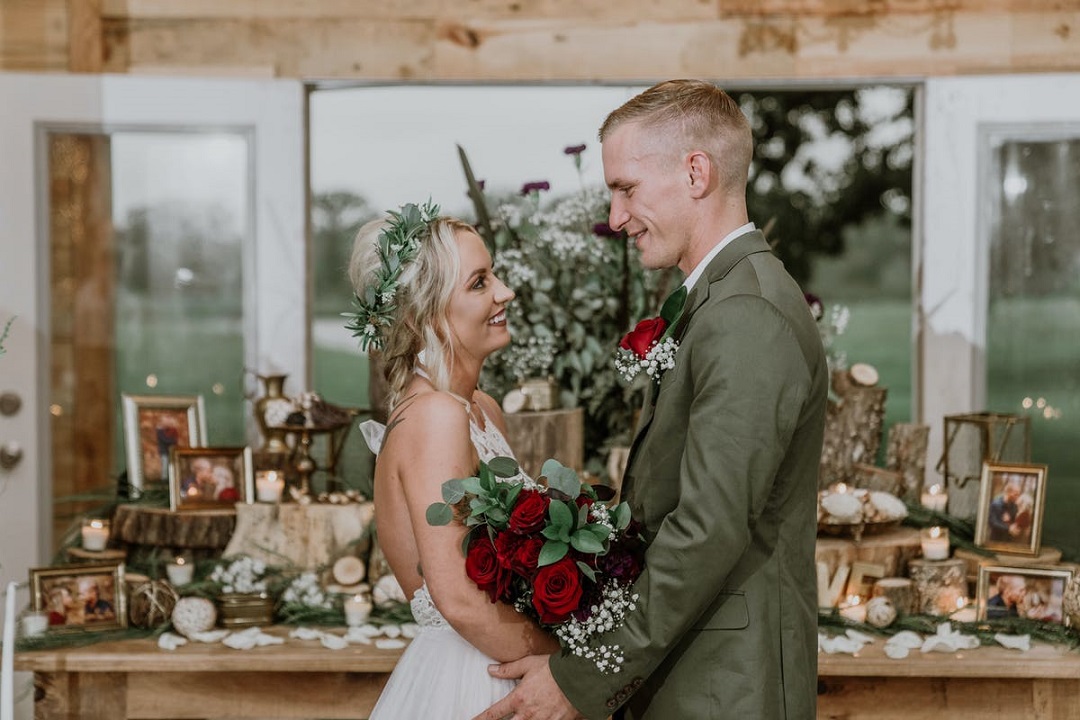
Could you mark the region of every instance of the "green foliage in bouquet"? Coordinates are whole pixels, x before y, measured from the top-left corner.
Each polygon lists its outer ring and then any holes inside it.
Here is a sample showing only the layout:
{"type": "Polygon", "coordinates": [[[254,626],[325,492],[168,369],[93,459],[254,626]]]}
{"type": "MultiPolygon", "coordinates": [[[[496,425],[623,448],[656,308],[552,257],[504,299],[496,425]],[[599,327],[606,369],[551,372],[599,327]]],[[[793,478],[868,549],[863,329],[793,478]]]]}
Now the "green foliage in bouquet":
{"type": "MultiPolygon", "coordinates": [[[[488,197],[475,179],[464,150],[459,149],[476,212],[476,225],[492,251],[496,273],[518,295],[508,308],[513,344],[487,360],[482,378],[482,387],[498,399],[530,377],[553,377],[559,386],[561,406],[584,408],[586,470],[601,475],[608,447],[629,442],[632,412],[641,405],[640,385],[626,387],[619,379],[611,359],[620,339],[639,317],[654,314],[659,303],[676,280],[671,274],[650,272],[641,267],[637,251],[625,234],[608,228],[609,194],[603,187],[583,188],[574,192],[544,198],[548,183],[527,183],[519,196],[488,197]]],[[[565,149],[579,168],[584,145],[565,149]]]]}

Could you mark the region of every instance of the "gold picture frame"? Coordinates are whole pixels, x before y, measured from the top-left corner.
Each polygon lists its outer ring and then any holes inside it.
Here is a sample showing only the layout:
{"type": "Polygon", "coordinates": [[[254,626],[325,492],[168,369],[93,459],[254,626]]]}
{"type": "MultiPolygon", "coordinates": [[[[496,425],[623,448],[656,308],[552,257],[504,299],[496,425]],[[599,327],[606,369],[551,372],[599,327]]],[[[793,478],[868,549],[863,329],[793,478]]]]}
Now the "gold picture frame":
{"type": "Polygon", "coordinates": [[[1030,464],[983,462],[974,541],[977,546],[998,552],[1035,556],[1039,554],[1040,549],[1048,467],[1042,464],[1030,464]]]}
{"type": "Polygon", "coordinates": [[[1063,608],[1064,593],[1073,575],[1073,570],[1063,567],[1051,568],[999,565],[984,565],[979,568],[977,599],[979,620],[1011,618],[1023,618],[1068,625],[1069,619],[1063,608]]]}
{"type": "Polygon", "coordinates": [[[99,563],[30,569],[30,582],[33,610],[48,614],[48,632],[72,632],[109,630],[127,628],[128,622],[123,563],[99,563]]]}
{"type": "Polygon", "coordinates": [[[169,493],[171,510],[178,512],[193,512],[234,507],[236,503],[252,503],[254,499],[254,478],[251,447],[217,447],[177,448],[173,447],[170,456],[169,493]]]}
{"type": "Polygon", "coordinates": [[[167,481],[169,472],[169,452],[174,447],[202,447],[206,442],[205,411],[203,397],[199,395],[181,396],[159,395],[131,395],[126,393],[121,395],[129,486],[140,489],[151,483],[167,481]]]}

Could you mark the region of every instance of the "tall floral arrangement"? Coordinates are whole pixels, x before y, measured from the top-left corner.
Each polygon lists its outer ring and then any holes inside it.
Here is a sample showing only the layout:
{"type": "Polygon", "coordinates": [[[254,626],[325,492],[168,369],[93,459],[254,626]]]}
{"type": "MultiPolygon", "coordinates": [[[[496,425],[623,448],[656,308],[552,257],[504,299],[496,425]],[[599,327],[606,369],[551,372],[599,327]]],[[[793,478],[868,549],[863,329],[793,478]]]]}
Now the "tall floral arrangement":
{"type": "MultiPolygon", "coordinates": [[[[484,388],[498,398],[527,378],[552,377],[558,383],[562,407],[583,407],[585,415],[585,469],[600,473],[607,447],[628,442],[632,415],[641,402],[637,386],[628,387],[620,380],[611,360],[613,350],[635,319],[654,312],[672,278],[642,269],[636,250],[623,232],[613,232],[608,225],[609,201],[606,188],[584,186],[564,194],[554,194],[546,181],[526,182],[518,195],[490,196],[473,176],[463,151],[462,157],[477,215],[477,225],[492,248],[496,272],[518,295],[508,310],[513,340],[511,346],[487,360],[482,381],[484,388]]],[[[565,153],[580,171],[585,144],[566,148],[565,153]]]]}

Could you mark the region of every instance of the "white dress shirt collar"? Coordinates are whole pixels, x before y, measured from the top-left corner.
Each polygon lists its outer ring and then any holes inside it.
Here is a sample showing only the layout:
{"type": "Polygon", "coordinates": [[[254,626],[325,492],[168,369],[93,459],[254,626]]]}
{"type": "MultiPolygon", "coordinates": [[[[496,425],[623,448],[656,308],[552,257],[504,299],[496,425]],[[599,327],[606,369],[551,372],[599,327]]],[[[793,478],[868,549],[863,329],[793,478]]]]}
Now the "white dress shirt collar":
{"type": "Polygon", "coordinates": [[[736,229],[723,238],[698,264],[685,280],[683,285],[688,291],[692,289],[694,285],[703,273],[705,269],[721,250],[733,240],[740,236],[756,229],[754,222],[749,222],[736,229]]]}

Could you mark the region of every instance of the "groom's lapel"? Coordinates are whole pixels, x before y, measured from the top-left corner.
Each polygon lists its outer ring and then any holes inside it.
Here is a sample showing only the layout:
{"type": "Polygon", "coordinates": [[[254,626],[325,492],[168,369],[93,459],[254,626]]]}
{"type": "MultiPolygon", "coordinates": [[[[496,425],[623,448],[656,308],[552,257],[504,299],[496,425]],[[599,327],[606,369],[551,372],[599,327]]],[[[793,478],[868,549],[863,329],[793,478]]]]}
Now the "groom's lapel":
{"type": "MultiPolygon", "coordinates": [[[[769,247],[760,231],[754,230],[736,238],[718,253],[695,284],[688,297],[671,335],[677,342],[681,343],[691,317],[708,299],[711,285],[725,277],[736,264],[749,255],[761,252],[771,252],[769,247]]],[[[654,381],[649,383],[639,423],[635,432],[627,465],[629,470],[638,446],[653,418],[656,398],[661,383],[654,381]]]]}

